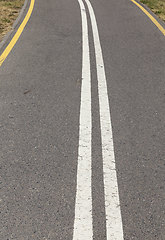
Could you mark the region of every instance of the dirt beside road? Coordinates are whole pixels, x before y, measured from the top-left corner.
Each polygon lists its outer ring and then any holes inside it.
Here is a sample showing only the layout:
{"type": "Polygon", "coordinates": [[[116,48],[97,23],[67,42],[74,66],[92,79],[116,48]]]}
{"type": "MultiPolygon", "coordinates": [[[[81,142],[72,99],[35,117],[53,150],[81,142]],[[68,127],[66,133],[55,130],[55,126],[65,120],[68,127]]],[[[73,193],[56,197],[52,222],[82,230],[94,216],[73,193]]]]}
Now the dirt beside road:
{"type": "Polygon", "coordinates": [[[24,3],[24,0],[0,0],[0,42],[4,36],[7,32],[11,30],[12,26],[18,15],[24,3]]]}
{"type": "Polygon", "coordinates": [[[165,0],[139,0],[144,4],[145,4],[159,17],[164,21],[165,21],[165,0]]]}

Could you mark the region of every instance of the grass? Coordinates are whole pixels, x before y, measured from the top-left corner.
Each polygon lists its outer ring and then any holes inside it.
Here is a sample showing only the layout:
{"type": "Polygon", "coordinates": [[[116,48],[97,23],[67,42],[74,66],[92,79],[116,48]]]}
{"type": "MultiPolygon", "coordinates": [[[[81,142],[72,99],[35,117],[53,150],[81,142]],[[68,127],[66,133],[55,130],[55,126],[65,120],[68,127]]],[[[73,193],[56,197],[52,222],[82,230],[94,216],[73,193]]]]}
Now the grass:
{"type": "Polygon", "coordinates": [[[18,15],[20,10],[22,7],[24,3],[24,0],[0,0],[0,41],[1,41],[5,34],[12,29],[12,26],[18,15]]]}
{"type": "Polygon", "coordinates": [[[164,21],[165,21],[165,0],[140,0],[142,3],[147,5],[156,15],[164,21]]]}

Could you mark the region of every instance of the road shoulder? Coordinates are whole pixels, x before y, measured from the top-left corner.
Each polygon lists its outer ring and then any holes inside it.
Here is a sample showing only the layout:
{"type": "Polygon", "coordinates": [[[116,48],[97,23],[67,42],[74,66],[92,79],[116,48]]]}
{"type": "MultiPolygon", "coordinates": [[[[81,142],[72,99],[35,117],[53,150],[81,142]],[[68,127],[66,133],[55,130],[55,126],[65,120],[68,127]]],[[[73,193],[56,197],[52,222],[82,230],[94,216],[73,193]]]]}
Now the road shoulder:
{"type": "Polygon", "coordinates": [[[25,0],[24,4],[21,10],[20,11],[20,12],[13,25],[11,30],[5,35],[0,43],[0,56],[8,44],[11,40],[15,33],[19,27],[26,13],[30,3],[30,0],[25,0]]]}

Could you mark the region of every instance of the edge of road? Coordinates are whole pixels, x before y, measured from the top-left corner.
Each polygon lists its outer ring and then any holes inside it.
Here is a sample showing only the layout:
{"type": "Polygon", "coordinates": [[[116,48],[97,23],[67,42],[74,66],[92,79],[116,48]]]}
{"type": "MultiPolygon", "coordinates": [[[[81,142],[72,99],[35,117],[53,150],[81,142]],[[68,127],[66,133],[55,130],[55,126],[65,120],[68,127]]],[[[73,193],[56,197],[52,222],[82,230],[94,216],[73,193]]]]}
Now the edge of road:
{"type": "Polygon", "coordinates": [[[9,32],[9,33],[3,41],[1,46],[0,47],[0,68],[1,66],[9,54],[10,53],[20,37],[24,29],[30,18],[34,8],[35,0],[25,0],[25,2],[21,12],[20,13],[17,19],[13,25],[13,30],[9,32]]]}
{"type": "Polygon", "coordinates": [[[1,50],[5,44],[11,36],[12,34],[16,29],[18,25],[21,21],[21,19],[27,7],[28,3],[30,0],[25,0],[23,7],[22,7],[20,12],[18,16],[13,24],[12,28],[4,37],[0,43],[0,52],[1,50]]]}
{"type": "Polygon", "coordinates": [[[130,1],[143,12],[157,28],[157,30],[158,28],[160,32],[165,36],[165,23],[157,16],[152,11],[149,7],[137,0],[132,0],[130,1]]]}

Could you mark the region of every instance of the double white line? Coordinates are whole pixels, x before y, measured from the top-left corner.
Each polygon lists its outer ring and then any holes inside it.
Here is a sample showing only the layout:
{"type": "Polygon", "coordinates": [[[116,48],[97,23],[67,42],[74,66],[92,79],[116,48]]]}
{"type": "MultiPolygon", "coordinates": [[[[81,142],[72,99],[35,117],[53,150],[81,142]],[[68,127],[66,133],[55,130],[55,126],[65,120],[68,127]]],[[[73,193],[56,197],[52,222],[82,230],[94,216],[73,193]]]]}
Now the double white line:
{"type": "MultiPolygon", "coordinates": [[[[75,218],[74,225],[73,240],[92,240],[93,238],[92,204],[92,193],[91,182],[92,174],[91,165],[92,125],[91,102],[91,82],[90,59],[89,48],[88,27],[86,11],[84,4],[82,0],[78,0],[80,6],[82,22],[82,40],[83,44],[82,55],[82,75],[81,98],[80,115],[79,138],[78,160],[77,179],[76,204],[75,209],[75,218]]],[[[102,146],[103,168],[105,203],[106,223],[106,228],[107,240],[123,240],[123,232],[121,214],[120,209],[118,188],[116,172],[114,152],[112,130],[107,87],[103,57],[95,15],[93,9],[89,0],[85,0],[88,8],[92,27],[94,42],[96,61],[98,84],[99,102],[100,116],[101,134],[102,146]]]]}

